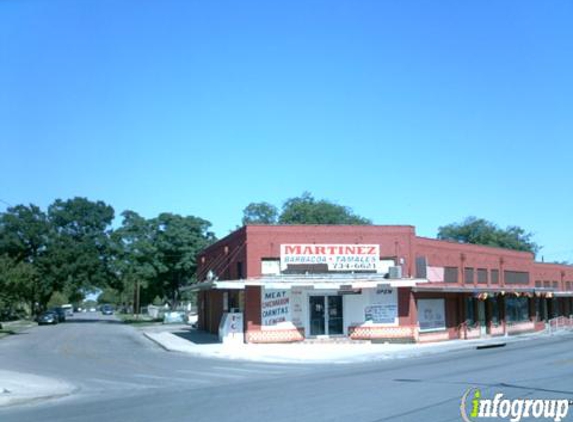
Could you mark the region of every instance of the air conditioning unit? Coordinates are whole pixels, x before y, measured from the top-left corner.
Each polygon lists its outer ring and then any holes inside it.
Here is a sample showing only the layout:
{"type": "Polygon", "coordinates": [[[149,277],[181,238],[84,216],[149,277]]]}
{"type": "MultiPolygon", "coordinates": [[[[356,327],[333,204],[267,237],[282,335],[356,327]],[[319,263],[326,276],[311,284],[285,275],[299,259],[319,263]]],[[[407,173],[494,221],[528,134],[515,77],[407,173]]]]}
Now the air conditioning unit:
{"type": "Polygon", "coordinates": [[[400,266],[393,266],[389,267],[389,278],[392,279],[401,279],[402,277],[402,267],[400,266]]]}

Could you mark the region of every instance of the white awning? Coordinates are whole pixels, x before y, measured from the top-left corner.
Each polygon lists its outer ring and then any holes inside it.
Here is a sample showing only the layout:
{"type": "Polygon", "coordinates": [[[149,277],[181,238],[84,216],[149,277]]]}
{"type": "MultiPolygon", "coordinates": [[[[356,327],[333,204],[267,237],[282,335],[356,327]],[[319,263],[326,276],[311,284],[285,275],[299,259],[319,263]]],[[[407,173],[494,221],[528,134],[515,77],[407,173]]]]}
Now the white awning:
{"type": "Polygon", "coordinates": [[[294,287],[301,287],[325,290],[341,290],[377,288],[389,288],[414,287],[418,285],[427,283],[427,279],[386,279],[382,277],[320,277],[316,276],[310,277],[264,277],[240,280],[217,280],[207,281],[182,288],[180,291],[193,291],[213,289],[243,289],[247,286],[263,286],[268,289],[290,289],[294,287]]]}

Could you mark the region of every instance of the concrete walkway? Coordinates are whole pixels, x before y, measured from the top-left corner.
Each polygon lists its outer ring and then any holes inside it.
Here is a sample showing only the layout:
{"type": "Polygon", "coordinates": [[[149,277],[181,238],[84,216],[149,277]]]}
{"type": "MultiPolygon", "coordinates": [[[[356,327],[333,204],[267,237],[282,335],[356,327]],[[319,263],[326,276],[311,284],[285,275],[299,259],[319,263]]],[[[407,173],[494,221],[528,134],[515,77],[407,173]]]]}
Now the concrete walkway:
{"type": "Polygon", "coordinates": [[[525,341],[549,335],[545,333],[522,334],[517,336],[470,340],[455,340],[444,342],[425,344],[403,344],[383,343],[379,344],[359,343],[355,344],[349,343],[336,344],[328,343],[255,344],[224,345],[217,342],[216,336],[203,333],[187,327],[155,327],[155,329],[144,331],[144,336],[156,343],[167,351],[180,352],[203,357],[279,363],[305,363],[338,364],[364,362],[377,360],[406,358],[477,347],[500,347],[505,344],[520,341],[525,341]]]}
{"type": "Polygon", "coordinates": [[[75,389],[75,387],[60,380],[29,374],[4,370],[0,370],[0,406],[5,406],[19,404],[65,396],[71,394],[75,389]]]}

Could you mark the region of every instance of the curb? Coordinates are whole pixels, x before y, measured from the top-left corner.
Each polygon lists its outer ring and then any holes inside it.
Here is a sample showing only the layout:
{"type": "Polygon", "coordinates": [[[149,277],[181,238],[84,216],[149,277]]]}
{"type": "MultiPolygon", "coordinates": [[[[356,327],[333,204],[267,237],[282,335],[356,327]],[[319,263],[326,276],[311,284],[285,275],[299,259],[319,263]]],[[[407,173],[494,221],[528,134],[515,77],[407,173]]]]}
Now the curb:
{"type": "Polygon", "coordinates": [[[61,379],[40,375],[4,370],[0,370],[0,376],[2,376],[3,384],[2,392],[0,394],[0,409],[7,407],[47,401],[54,399],[59,399],[70,396],[82,389],[78,386],[70,383],[61,379]]]}
{"type": "Polygon", "coordinates": [[[169,348],[164,344],[157,339],[153,337],[151,333],[145,332],[143,332],[143,336],[157,345],[164,350],[170,352],[174,351],[173,350],[169,348]]]}
{"type": "MultiPolygon", "coordinates": [[[[373,352],[362,353],[358,351],[354,354],[336,357],[330,360],[320,359],[303,359],[279,353],[274,355],[272,351],[261,350],[262,354],[254,353],[250,356],[244,354],[245,350],[233,352],[225,349],[214,351],[201,350],[201,347],[187,340],[183,340],[189,345],[184,348],[169,346],[169,341],[158,338],[160,333],[154,333],[142,332],[145,337],[166,351],[182,353],[192,356],[204,358],[254,362],[280,363],[291,364],[338,364],[363,363],[367,361],[382,360],[405,359],[427,356],[472,349],[476,350],[500,348],[513,343],[546,338],[553,338],[559,335],[540,332],[527,335],[503,336],[486,339],[465,340],[454,344],[448,344],[448,342],[442,342],[431,344],[425,347],[419,347],[406,350],[387,351],[381,350],[373,352]]],[[[168,330],[163,333],[172,335],[168,330]]],[[[568,331],[561,334],[572,334],[568,331]]]]}
{"type": "Polygon", "coordinates": [[[63,398],[68,397],[75,393],[79,391],[79,387],[67,393],[45,395],[30,397],[4,397],[0,396],[0,409],[15,406],[34,403],[63,398]],[[7,399],[4,402],[3,399],[7,399]]]}

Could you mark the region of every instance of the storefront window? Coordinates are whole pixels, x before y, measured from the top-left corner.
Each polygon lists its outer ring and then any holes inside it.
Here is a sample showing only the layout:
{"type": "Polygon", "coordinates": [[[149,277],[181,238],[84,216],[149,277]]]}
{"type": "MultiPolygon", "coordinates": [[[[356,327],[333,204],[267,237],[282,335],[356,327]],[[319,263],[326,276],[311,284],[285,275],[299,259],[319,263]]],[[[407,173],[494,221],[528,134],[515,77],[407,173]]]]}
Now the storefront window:
{"type": "Polygon", "coordinates": [[[489,300],[491,304],[491,321],[494,326],[498,326],[500,323],[500,313],[499,298],[495,296],[489,299],[489,300]]]}
{"type": "Polygon", "coordinates": [[[420,331],[428,331],[445,330],[446,328],[445,313],[445,299],[418,299],[417,303],[418,305],[418,320],[420,331]]]}
{"type": "Polygon", "coordinates": [[[543,320],[542,307],[541,305],[542,301],[539,297],[535,297],[533,300],[535,301],[535,320],[538,321],[538,322],[543,320]]]}
{"type": "Polygon", "coordinates": [[[548,316],[548,312],[547,299],[545,298],[539,297],[541,298],[537,298],[537,300],[540,306],[540,320],[545,321],[549,320],[548,316]]]}
{"type": "Polygon", "coordinates": [[[465,302],[466,308],[466,324],[469,326],[474,326],[476,322],[475,315],[475,299],[472,297],[467,297],[465,302]]]}
{"type": "Polygon", "coordinates": [[[510,296],[506,298],[506,318],[507,322],[511,323],[515,323],[520,322],[529,321],[529,302],[528,298],[524,297],[514,297],[510,296]]]}
{"type": "Polygon", "coordinates": [[[561,316],[562,314],[561,305],[560,301],[556,298],[552,298],[553,304],[554,313],[553,317],[555,318],[561,316]]]}

